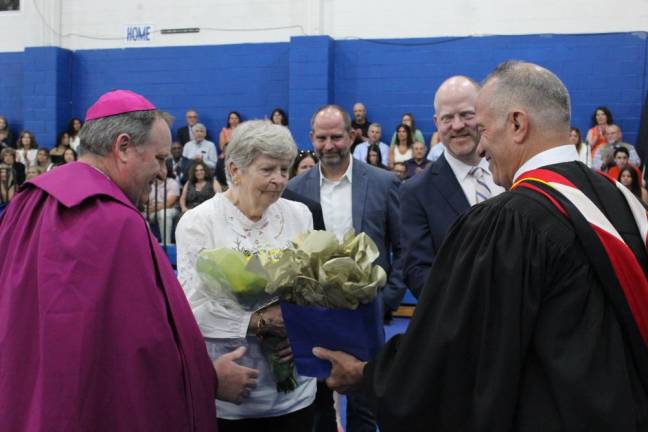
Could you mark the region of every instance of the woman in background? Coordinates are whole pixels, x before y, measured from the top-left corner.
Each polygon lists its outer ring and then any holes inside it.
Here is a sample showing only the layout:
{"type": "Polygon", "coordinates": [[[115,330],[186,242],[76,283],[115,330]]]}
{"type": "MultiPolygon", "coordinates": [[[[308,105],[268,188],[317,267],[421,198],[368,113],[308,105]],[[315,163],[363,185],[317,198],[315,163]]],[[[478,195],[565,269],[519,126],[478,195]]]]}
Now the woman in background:
{"type": "Polygon", "coordinates": [[[37,152],[36,163],[36,167],[43,173],[49,171],[54,168],[54,164],[51,162],[48,149],[44,148],[40,148],[37,152]]]}
{"type": "Polygon", "coordinates": [[[63,156],[66,150],[70,148],[70,140],[69,135],[66,130],[58,135],[57,139],[56,146],[50,150],[50,156],[51,160],[55,165],[59,165],[64,163],[63,156]]]}
{"type": "Polygon", "coordinates": [[[300,151],[294,161],[291,168],[290,173],[290,178],[292,178],[303,173],[307,171],[317,164],[318,160],[316,154],[310,151],[300,151]]]}
{"type": "Polygon", "coordinates": [[[10,147],[15,148],[16,144],[13,139],[13,136],[9,127],[8,121],[5,116],[0,116],[0,149],[6,147],[10,147]]]}
{"type": "Polygon", "coordinates": [[[412,150],[413,138],[410,127],[403,123],[398,126],[396,130],[396,144],[390,147],[389,164],[390,170],[397,163],[403,163],[412,158],[412,150]]]}
{"type": "MultiPolygon", "coordinates": [[[[404,113],[401,120],[401,123],[407,125],[410,129],[411,135],[412,133],[413,142],[420,142],[425,143],[423,134],[420,130],[416,128],[415,120],[413,114],[409,113],[404,113]]],[[[395,145],[397,140],[397,132],[394,132],[391,141],[391,145],[395,145]]]]}
{"type": "Polygon", "coordinates": [[[375,144],[371,144],[367,150],[366,162],[370,165],[387,170],[388,169],[382,162],[382,156],[381,151],[379,145],[375,144]]]}
{"type": "Polygon", "coordinates": [[[636,169],[632,167],[626,166],[620,170],[617,180],[622,184],[628,188],[635,196],[641,200],[645,206],[648,201],[648,192],[645,188],[641,186],[641,182],[638,174],[636,169]]]}
{"type": "Polygon", "coordinates": [[[72,149],[76,152],[78,152],[78,148],[80,143],[79,133],[82,127],[82,121],[78,118],[74,118],[70,120],[67,131],[70,140],[69,144],[72,149]]]}
{"type": "Polygon", "coordinates": [[[180,199],[180,207],[183,214],[214,196],[217,192],[221,192],[220,184],[214,179],[208,166],[202,162],[196,162],[189,167],[188,176],[188,180],[183,187],[180,199]]]}
{"type": "Polygon", "coordinates": [[[592,163],[591,156],[589,145],[585,142],[583,142],[581,134],[580,129],[575,127],[571,127],[570,131],[569,142],[575,146],[579,156],[579,160],[585,164],[590,168],[592,163]]]}
{"type": "Polygon", "coordinates": [[[26,175],[26,180],[28,181],[38,176],[44,172],[38,167],[34,165],[27,168],[26,175]]]}
{"type": "Polygon", "coordinates": [[[592,128],[587,132],[586,140],[591,151],[591,160],[594,160],[597,151],[602,145],[607,144],[606,133],[606,126],[613,124],[613,119],[612,114],[608,108],[604,106],[598,106],[595,110],[592,116],[592,128]]]}
{"type": "Polygon", "coordinates": [[[224,152],[225,147],[230,140],[233,132],[236,127],[241,123],[241,117],[239,113],[235,111],[231,111],[228,115],[227,119],[227,123],[225,127],[221,129],[219,137],[219,144],[221,159],[224,152]]]}
{"type": "Polygon", "coordinates": [[[30,132],[25,130],[19,136],[18,143],[18,149],[16,152],[16,161],[24,164],[27,169],[32,166],[36,163],[37,149],[38,147],[35,136],[30,132]]]}
{"type": "Polygon", "coordinates": [[[11,168],[0,163],[0,215],[16,193],[16,185],[11,168]]]}
{"type": "Polygon", "coordinates": [[[69,148],[64,151],[63,158],[64,162],[62,163],[67,163],[76,161],[77,159],[77,153],[71,148],[69,148]]]}
{"type": "Polygon", "coordinates": [[[285,111],[280,108],[275,108],[272,112],[270,117],[271,123],[284,126],[288,126],[288,118],[285,112],[285,111]]]}

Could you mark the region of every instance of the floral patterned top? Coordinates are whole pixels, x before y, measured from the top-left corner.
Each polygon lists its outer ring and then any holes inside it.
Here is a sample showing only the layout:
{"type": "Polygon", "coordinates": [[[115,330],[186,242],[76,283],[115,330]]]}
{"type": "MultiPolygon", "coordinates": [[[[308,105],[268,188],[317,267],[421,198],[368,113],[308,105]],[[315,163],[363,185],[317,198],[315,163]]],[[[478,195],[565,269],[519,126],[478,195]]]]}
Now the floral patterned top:
{"type": "Polygon", "coordinates": [[[224,247],[252,250],[285,247],[291,239],[312,228],[312,215],[305,205],[292,201],[281,199],[269,206],[261,219],[255,222],[249,219],[223,194],[216,195],[183,215],[176,230],[178,266],[178,276],[206,342],[209,354],[214,359],[241,346],[247,346],[248,350],[240,363],[259,370],[258,386],[240,406],[217,400],[217,416],[226,419],[278,416],[299,410],[313,404],[316,388],[315,378],[296,377],[299,384],[296,390],[288,393],[277,393],[271,372],[262,354],[256,336],[247,332],[252,312],[246,311],[230,298],[209,298],[203,294],[202,283],[195,269],[198,254],[203,250],[224,247]]]}

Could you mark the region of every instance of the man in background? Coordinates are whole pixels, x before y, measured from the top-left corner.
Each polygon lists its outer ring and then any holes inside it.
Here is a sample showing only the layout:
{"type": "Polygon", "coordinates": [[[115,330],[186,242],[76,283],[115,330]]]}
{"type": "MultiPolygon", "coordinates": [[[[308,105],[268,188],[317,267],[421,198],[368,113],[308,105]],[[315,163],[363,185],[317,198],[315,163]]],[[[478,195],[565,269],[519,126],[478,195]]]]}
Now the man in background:
{"type": "Polygon", "coordinates": [[[623,147],[628,151],[630,163],[636,167],[640,167],[641,163],[640,159],[633,145],[623,142],[623,135],[619,126],[615,124],[606,125],[605,136],[607,140],[607,144],[602,145],[598,150],[594,158],[592,165],[593,169],[599,169],[605,171],[614,166],[614,153],[616,149],[623,147]]]}
{"type": "MultiPolygon", "coordinates": [[[[186,112],[186,126],[180,127],[177,131],[176,136],[176,140],[183,146],[188,142],[194,140],[195,138],[193,134],[192,127],[199,122],[199,116],[196,110],[191,109],[186,112]]],[[[210,137],[207,133],[206,139],[211,141],[210,137]]]]}
{"type": "Polygon", "coordinates": [[[369,127],[371,123],[367,118],[367,113],[366,108],[364,104],[360,102],[353,105],[353,114],[354,118],[352,122],[352,127],[355,133],[355,137],[351,151],[352,153],[354,150],[356,145],[368,139],[368,133],[369,127]]]}
{"type": "Polygon", "coordinates": [[[370,145],[378,145],[381,153],[381,160],[384,167],[388,166],[389,146],[385,143],[381,141],[382,132],[381,125],[377,123],[372,123],[368,129],[368,136],[367,140],[355,146],[353,153],[353,157],[358,160],[365,162],[367,161],[367,153],[370,145]]]}
{"type": "Polygon", "coordinates": [[[207,139],[207,129],[202,123],[196,123],[192,128],[194,139],[185,144],[183,151],[183,155],[184,157],[193,161],[203,161],[214,173],[218,159],[218,155],[215,144],[207,139]]]}
{"type": "Polygon", "coordinates": [[[401,185],[400,194],[402,222],[401,229],[404,258],[404,276],[407,285],[415,297],[419,297],[432,269],[436,255],[447,234],[450,227],[460,215],[473,205],[483,201],[503,191],[500,186],[495,185],[487,163],[476,153],[479,136],[476,123],[475,104],[480,86],[473,80],[464,76],[453,76],[442,83],[435,95],[434,102],[435,113],[434,118],[440,139],[445,144],[445,150],[441,156],[419,175],[401,185]]]}
{"type": "MultiPolygon", "coordinates": [[[[354,229],[356,233],[365,232],[376,244],[381,254],[375,263],[384,268],[388,275],[388,281],[380,297],[386,310],[396,310],[406,289],[402,281],[399,258],[400,252],[398,197],[397,193],[399,182],[394,175],[384,170],[354,160],[350,151],[354,138],[354,133],[349,116],[343,109],[335,105],[326,105],[317,110],[311,119],[311,139],[320,163],[303,174],[295,177],[288,183],[288,188],[321,204],[326,228],[341,239],[349,229],[354,229]]],[[[347,410],[347,428],[348,432],[375,431],[375,419],[362,394],[351,394],[348,399],[347,410]]],[[[382,305],[378,303],[376,313],[382,318],[382,305]]]]}
{"type": "Polygon", "coordinates": [[[191,161],[183,156],[183,146],[178,141],[172,142],[171,151],[171,157],[167,159],[166,164],[169,177],[175,178],[182,187],[187,179],[188,171],[191,161]]]}

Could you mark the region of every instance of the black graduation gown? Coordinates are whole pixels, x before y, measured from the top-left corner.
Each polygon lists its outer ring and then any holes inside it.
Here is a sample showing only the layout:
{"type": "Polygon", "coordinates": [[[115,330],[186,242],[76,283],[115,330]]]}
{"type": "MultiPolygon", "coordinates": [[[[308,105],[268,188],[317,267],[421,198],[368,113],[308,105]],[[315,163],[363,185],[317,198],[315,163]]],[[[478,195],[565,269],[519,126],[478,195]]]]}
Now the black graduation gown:
{"type": "MultiPolygon", "coordinates": [[[[390,340],[378,356],[365,367],[364,386],[374,407],[382,431],[648,431],[648,395],[638,376],[637,365],[630,354],[620,325],[591,264],[587,260],[571,225],[547,199],[532,191],[518,188],[474,207],[455,223],[440,251],[407,332],[390,340]]],[[[580,163],[565,163],[549,167],[571,180],[603,210],[636,254],[644,270],[648,269],[648,257],[627,205],[614,186],[580,163]]]]}

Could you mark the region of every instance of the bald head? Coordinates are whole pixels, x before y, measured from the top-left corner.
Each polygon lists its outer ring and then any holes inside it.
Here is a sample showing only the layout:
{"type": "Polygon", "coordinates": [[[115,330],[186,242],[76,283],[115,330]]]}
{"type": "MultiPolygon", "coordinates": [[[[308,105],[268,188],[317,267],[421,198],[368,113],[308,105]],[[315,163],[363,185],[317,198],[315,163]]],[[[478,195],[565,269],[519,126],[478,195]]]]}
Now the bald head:
{"type": "Polygon", "coordinates": [[[475,118],[475,106],[480,86],[473,80],[464,76],[455,76],[444,81],[437,91],[434,99],[435,111],[434,118],[440,139],[444,144],[447,152],[459,160],[469,165],[477,165],[480,159],[476,151],[478,140],[478,133],[475,118]]]}
{"type": "Polygon", "coordinates": [[[363,103],[356,103],[353,107],[353,113],[355,121],[361,124],[365,122],[366,118],[366,109],[363,103]]]}
{"type": "Polygon", "coordinates": [[[435,112],[438,112],[439,108],[439,99],[445,99],[449,96],[459,95],[469,95],[475,99],[480,88],[479,84],[474,80],[465,76],[454,76],[445,80],[438,89],[435,94],[434,103],[435,112]]]}

